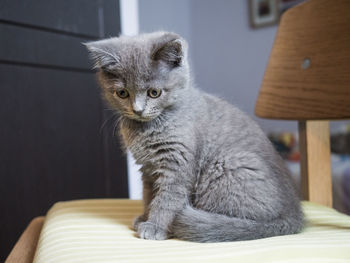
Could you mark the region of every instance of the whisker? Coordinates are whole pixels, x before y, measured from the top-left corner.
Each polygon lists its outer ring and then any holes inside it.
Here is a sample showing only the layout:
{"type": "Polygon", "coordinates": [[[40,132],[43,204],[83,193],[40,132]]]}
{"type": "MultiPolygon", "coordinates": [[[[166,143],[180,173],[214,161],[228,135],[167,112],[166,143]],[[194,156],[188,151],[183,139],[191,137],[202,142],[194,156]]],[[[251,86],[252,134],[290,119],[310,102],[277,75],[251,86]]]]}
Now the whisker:
{"type": "Polygon", "coordinates": [[[117,113],[113,113],[112,116],[111,116],[104,121],[99,131],[100,135],[102,133],[104,128],[105,128],[106,124],[113,119],[119,115],[117,113]]]}
{"type": "Polygon", "coordinates": [[[116,130],[118,129],[119,124],[121,120],[121,117],[119,117],[115,122],[113,128],[113,136],[117,135],[116,134],[116,130]]]}

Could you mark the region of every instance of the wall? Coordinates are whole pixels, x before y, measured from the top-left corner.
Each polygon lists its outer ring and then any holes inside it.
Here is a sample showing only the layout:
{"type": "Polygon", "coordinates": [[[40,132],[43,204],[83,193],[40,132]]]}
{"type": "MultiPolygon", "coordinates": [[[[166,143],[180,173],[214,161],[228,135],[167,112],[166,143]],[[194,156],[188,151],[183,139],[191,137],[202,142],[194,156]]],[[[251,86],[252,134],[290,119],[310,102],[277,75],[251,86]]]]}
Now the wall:
{"type": "Polygon", "coordinates": [[[172,31],[177,33],[181,35],[188,40],[189,44],[190,44],[192,36],[191,27],[191,23],[190,19],[191,15],[190,4],[191,0],[139,0],[139,23],[140,32],[150,32],[160,30],[172,31]]]}
{"type": "Polygon", "coordinates": [[[193,50],[192,51],[196,83],[200,88],[224,98],[248,113],[259,122],[265,131],[273,130],[296,130],[296,122],[286,122],[257,119],[254,114],[254,109],[255,103],[273,42],[277,28],[277,26],[273,26],[257,29],[252,29],[249,24],[248,0],[219,0],[215,1],[209,0],[190,0],[191,19],[191,25],[192,33],[191,38],[193,50]]]}

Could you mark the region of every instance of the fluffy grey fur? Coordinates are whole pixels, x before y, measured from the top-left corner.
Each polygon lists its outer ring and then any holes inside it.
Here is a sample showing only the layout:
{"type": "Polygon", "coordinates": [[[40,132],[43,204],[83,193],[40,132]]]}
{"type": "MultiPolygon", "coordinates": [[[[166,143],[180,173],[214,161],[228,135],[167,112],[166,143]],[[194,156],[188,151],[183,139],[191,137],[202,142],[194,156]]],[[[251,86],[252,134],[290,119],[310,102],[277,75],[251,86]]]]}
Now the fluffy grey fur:
{"type": "Polygon", "coordinates": [[[187,58],[187,43],[175,33],[158,32],[134,37],[111,38],[86,44],[99,71],[98,75],[104,96],[111,107],[120,113],[120,133],[125,147],[130,149],[138,164],[142,165],[144,213],[134,221],[134,228],[140,238],[160,240],[175,237],[180,239],[201,242],[214,242],[255,239],[297,233],[303,228],[303,216],[298,197],[288,172],[281,159],[257,124],[241,111],[228,103],[195,88],[190,79],[190,74],[187,58]]]}

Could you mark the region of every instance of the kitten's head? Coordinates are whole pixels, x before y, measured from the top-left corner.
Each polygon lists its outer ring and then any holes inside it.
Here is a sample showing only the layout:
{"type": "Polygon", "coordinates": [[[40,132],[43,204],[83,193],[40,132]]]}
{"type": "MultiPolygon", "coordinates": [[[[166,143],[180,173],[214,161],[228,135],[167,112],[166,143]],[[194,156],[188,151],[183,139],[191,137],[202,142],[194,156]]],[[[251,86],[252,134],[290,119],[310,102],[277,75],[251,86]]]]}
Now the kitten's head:
{"type": "Polygon", "coordinates": [[[189,85],[189,72],[187,60],[187,45],[184,39],[173,33],[159,32],[130,37],[125,36],[86,43],[88,49],[98,71],[98,78],[104,94],[111,107],[117,110],[125,117],[139,121],[148,121],[157,118],[160,114],[168,109],[176,107],[179,102],[178,98],[184,95],[184,91],[189,85]]]}

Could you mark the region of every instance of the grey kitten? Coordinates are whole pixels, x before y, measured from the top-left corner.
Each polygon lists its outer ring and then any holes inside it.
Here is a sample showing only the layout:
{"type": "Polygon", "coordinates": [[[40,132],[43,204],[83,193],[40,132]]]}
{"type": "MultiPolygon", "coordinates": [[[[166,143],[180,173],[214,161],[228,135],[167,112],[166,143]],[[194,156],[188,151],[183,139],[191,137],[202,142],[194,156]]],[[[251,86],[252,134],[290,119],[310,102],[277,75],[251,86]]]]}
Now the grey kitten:
{"type": "Polygon", "coordinates": [[[162,240],[170,237],[199,242],[216,242],[255,239],[297,233],[303,228],[303,216],[298,197],[288,172],[281,159],[257,124],[238,109],[224,101],[195,88],[191,82],[187,56],[187,43],[175,33],[157,32],[133,37],[121,37],[92,42],[86,44],[99,71],[98,77],[105,98],[111,107],[120,113],[120,133],[124,144],[132,153],[141,168],[143,184],[144,213],[134,221],[134,228],[140,238],[162,240]]]}

